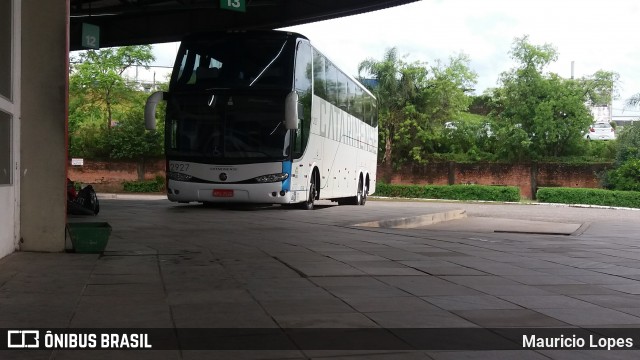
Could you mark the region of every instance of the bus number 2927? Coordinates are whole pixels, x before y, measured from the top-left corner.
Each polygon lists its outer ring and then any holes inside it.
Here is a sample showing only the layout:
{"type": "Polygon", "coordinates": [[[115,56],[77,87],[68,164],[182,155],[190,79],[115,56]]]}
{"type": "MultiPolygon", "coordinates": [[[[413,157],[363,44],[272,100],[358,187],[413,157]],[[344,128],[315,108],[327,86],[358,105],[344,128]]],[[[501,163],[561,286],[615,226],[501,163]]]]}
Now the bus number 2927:
{"type": "Polygon", "coordinates": [[[184,172],[188,170],[189,166],[189,164],[183,163],[171,163],[169,167],[170,167],[170,171],[180,172],[184,172]]]}

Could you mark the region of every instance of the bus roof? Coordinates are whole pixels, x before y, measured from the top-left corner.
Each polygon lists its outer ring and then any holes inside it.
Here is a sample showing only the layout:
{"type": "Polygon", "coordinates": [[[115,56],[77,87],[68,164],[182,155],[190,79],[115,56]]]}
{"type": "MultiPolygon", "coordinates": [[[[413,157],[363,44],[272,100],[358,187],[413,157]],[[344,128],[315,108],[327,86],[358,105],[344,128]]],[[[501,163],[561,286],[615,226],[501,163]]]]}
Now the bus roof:
{"type": "MultiPolygon", "coordinates": [[[[244,36],[248,35],[253,36],[264,36],[268,37],[270,36],[278,38],[301,38],[309,41],[316,51],[320,52],[324,57],[335,65],[336,63],[317,48],[309,38],[299,33],[279,30],[228,30],[226,31],[217,31],[193,33],[187,35],[183,37],[183,41],[189,41],[195,39],[199,39],[224,35],[239,36],[244,36]]],[[[345,72],[339,67],[337,67],[342,73],[356,83],[370,96],[374,98],[375,97],[368,88],[359,81],[352,75],[345,72]]]]}
{"type": "Polygon", "coordinates": [[[309,40],[307,37],[301,34],[293,32],[277,30],[228,30],[226,31],[215,31],[205,32],[189,33],[183,37],[183,41],[224,35],[229,36],[244,36],[248,35],[255,36],[267,36],[280,37],[284,38],[289,37],[303,38],[309,40]]]}

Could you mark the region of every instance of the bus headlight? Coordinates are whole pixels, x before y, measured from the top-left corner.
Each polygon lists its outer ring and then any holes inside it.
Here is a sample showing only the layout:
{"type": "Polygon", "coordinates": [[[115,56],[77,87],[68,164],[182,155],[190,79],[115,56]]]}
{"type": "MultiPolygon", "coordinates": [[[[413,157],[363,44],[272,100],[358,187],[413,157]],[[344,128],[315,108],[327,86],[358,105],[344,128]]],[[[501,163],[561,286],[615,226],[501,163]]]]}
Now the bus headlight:
{"type": "Polygon", "coordinates": [[[253,179],[259,183],[267,183],[278,182],[283,181],[287,179],[289,175],[286,173],[276,173],[278,174],[274,174],[259,176],[253,179]]]}
{"type": "Polygon", "coordinates": [[[185,174],[177,172],[167,172],[167,178],[171,180],[178,181],[190,181],[193,177],[190,175],[185,174]]]}

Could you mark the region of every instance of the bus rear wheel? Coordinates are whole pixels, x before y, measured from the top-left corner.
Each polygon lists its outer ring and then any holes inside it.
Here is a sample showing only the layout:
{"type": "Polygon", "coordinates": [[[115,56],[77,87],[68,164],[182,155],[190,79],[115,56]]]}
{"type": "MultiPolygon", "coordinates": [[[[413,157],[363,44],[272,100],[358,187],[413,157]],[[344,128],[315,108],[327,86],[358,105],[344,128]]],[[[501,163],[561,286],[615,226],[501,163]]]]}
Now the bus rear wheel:
{"type": "Polygon", "coordinates": [[[368,195],[368,190],[366,185],[364,185],[360,187],[361,189],[361,193],[359,197],[360,199],[358,203],[360,205],[364,206],[366,203],[368,195]]]}
{"type": "Polygon", "coordinates": [[[338,202],[339,205],[364,205],[366,202],[367,192],[366,188],[363,183],[362,178],[358,182],[358,188],[356,196],[339,199],[338,202]]]}

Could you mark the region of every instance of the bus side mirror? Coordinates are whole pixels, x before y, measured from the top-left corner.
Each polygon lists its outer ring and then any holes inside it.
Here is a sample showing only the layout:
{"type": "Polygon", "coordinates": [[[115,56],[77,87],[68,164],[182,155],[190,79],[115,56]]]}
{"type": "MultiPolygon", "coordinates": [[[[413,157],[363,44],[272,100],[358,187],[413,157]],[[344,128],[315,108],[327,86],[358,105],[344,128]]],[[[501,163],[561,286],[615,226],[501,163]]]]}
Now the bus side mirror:
{"type": "Polygon", "coordinates": [[[160,101],[164,99],[165,92],[159,91],[155,92],[149,96],[146,102],[144,115],[145,119],[145,128],[148,130],[156,130],[156,121],[155,114],[157,105],[160,101]]]}
{"type": "Polygon", "coordinates": [[[285,101],[285,125],[286,129],[290,130],[294,130],[298,129],[298,120],[299,122],[298,113],[299,109],[298,104],[299,106],[298,99],[298,95],[294,90],[286,96],[285,101]]]}

